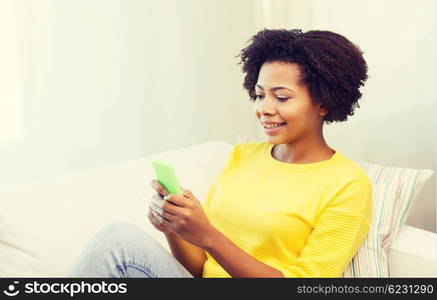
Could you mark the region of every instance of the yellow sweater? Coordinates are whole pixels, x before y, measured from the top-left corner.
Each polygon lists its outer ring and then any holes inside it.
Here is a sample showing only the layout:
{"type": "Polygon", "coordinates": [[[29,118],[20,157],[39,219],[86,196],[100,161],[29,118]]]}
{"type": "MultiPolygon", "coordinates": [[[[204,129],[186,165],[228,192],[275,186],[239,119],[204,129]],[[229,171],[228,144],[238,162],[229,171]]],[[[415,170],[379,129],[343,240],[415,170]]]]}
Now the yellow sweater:
{"type": "MultiPolygon", "coordinates": [[[[335,154],[328,160],[306,164],[285,163],[275,159],[271,154],[272,144],[265,142],[239,143],[233,146],[228,160],[217,179],[210,189],[203,205],[205,211],[211,223],[221,232],[245,252],[262,262],[282,272],[285,277],[340,277],[360,246],[369,231],[372,215],[372,192],[371,183],[365,171],[334,148],[335,154]]],[[[207,258],[203,270],[203,277],[231,277],[207,252],[207,258]]]]}

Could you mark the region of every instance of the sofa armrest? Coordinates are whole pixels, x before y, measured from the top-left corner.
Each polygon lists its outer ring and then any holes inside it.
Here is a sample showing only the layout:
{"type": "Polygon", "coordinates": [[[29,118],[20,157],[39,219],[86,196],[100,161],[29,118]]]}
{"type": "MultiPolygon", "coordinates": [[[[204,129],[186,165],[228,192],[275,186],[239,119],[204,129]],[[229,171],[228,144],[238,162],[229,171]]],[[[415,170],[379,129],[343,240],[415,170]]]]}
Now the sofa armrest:
{"type": "Polygon", "coordinates": [[[437,234],[411,226],[403,225],[400,230],[397,238],[393,243],[391,248],[388,252],[390,268],[390,277],[437,277],[437,234]]]}

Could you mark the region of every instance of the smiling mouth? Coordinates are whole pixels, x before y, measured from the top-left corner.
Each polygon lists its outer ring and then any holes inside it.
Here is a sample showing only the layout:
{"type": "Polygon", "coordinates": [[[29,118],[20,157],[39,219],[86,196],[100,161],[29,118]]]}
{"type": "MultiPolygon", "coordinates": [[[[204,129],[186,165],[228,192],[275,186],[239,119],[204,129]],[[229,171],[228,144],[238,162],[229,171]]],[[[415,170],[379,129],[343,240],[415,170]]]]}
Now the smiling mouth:
{"type": "Polygon", "coordinates": [[[266,125],[268,124],[263,124],[263,127],[266,129],[272,129],[276,128],[281,127],[287,124],[287,122],[284,122],[275,124],[266,125]]]}

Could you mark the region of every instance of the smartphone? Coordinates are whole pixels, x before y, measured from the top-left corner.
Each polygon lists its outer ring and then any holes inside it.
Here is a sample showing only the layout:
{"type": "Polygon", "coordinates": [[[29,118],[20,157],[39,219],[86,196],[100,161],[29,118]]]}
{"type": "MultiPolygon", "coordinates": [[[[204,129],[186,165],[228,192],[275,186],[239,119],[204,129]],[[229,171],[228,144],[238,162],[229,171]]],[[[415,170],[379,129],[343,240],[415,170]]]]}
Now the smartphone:
{"type": "Polygon", "coordinates": [[[183,193],[178,181],[175,171],[172,165],[168,162],[160,161],[154,160],[156,161],[152,161],[152,164],[159,183],[166,189],[169,194],[175,194],[182,195],[183,193]]]}

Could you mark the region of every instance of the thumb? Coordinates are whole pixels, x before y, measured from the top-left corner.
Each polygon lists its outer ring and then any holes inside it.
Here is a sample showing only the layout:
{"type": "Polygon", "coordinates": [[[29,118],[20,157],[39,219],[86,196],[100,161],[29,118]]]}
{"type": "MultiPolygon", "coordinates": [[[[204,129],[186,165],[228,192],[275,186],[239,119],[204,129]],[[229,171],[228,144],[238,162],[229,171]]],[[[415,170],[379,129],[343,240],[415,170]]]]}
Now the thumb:
{"type": "Polygon", "coordinates": [[[186,197],[188,197],[186,193],[187,189],[186,191],[181,185],[180,187],[181,192],[182,190],[182,195],[186,197]]]}
{"type": "Polygon", "coordinates": [[[191,191],[187,189],[183,189],[183,195],[188,198],[193,199],[194,197],[194,196],[191,191]]]}

